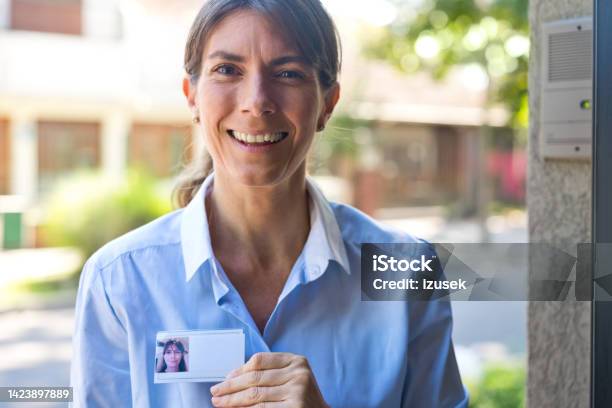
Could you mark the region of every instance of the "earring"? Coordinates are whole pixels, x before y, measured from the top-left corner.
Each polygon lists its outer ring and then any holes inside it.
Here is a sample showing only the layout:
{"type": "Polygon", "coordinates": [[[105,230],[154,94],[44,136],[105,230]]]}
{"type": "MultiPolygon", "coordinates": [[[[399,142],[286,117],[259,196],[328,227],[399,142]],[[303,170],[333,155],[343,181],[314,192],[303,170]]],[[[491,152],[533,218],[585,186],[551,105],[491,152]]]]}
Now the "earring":
{"type": "Polygon", "coordinates": [[[200,119],[199,116],[194,116],[192,119],[192,123],[196,124],[199,123],[200,123],[200,119]]]}

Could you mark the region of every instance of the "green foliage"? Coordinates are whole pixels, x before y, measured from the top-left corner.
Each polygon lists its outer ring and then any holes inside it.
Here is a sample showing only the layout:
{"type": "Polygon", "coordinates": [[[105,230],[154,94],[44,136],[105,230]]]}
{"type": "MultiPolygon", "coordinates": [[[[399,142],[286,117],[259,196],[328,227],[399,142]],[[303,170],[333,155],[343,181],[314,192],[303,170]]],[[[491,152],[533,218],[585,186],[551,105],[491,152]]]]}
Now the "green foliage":
{"type": "Polygon", "coordinates": [[[408,73],[424,70],[430,71],[437,80],[443,78],[453,66],[468,65],[489,79],[489,104],[500,103],[511,113],[509,125],[517,129],[525,129],[527,125],[527,103],[529,32],[527,12],[528,0],[424,0],[416,11],[412,2],[396,0],[399,16],[393,24],[369,37],[364,48],[365,54],[370,57],[388,60],[401,70],[408,73]]]}
{"type": "Polygon", "coordinates": [[[171,210],[171,205],[168,194],[158,193],[153,179],[139,171],[131,170],[122,184],[118,186],[99,174],[91,173],[79,173],[63,181],[51,195],[48,202],[43,232],[45,243],[52,246],[72,246],[80,249],[87,258],[96,250],[107,242],[158,217],[171,210]]]}
{"type": "Polygon", "coordinates": [[[483,377],[475,384],[468,384],[470,396],[470,408],[523,408],[525,405],[525,386],[526,378],[524,365],[493,365],[486,368],[483,377]]]}

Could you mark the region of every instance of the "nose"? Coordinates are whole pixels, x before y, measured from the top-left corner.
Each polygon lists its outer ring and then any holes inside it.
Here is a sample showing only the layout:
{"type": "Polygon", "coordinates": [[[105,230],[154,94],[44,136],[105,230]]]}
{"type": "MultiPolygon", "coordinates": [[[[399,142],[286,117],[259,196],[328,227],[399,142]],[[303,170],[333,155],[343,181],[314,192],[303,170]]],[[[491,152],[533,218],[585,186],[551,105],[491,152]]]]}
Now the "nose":
{"type": "Polygon", "coordinates": [[[266,81],[263,75],[251,75],[247,80],[243,81],[240,102],[240,109],[242,113],[248,113],[256,117],[260,117],[272,115],[276,112],[276,106],[273,100],[271,89],[271,84],[266,81]]]}

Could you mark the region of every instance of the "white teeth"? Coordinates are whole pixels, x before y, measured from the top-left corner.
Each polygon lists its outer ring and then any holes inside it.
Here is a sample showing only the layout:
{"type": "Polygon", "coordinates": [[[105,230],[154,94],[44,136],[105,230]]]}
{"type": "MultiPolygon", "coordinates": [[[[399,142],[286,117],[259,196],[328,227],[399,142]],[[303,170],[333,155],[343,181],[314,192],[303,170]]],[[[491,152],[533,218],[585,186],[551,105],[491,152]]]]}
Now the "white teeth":
{"type": "Polygon", "coordinates": [[[281,132],[266,134],[257,135],[253,135],[236,131],[231,131],[230,134],[235,138],[245,143],[254,144],[268,142],[276,142],[280,140],[284,137],[285,133],[281,132]]]}

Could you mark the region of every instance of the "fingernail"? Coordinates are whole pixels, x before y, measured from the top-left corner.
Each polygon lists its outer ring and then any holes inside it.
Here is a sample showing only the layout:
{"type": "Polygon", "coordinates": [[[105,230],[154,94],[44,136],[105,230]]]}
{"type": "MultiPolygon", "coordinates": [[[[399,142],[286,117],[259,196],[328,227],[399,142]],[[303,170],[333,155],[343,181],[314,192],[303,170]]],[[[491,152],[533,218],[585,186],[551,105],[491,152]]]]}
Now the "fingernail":
{"type": "Polygon", "coordinates": [[[215,385],[210,388],[211,393],[214,395],[216,395],[218,391],[219,387],[215,385]]]}

